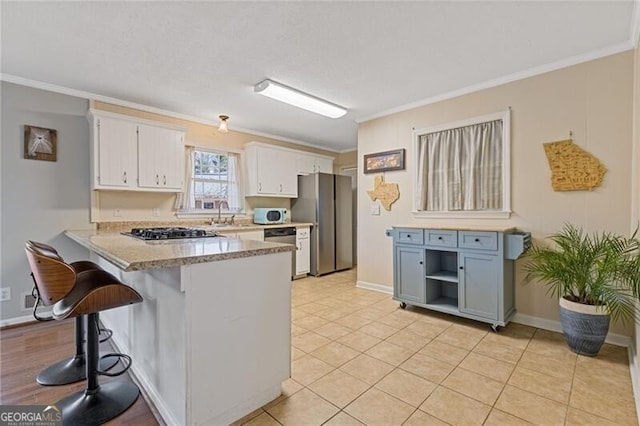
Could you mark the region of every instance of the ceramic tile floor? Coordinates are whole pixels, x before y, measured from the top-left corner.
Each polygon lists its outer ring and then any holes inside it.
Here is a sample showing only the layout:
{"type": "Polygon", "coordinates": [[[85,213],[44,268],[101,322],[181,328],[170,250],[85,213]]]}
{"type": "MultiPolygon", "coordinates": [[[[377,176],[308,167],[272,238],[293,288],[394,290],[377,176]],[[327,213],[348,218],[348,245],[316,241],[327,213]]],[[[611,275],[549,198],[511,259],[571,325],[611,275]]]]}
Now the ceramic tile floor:
{"type": "Polygon", "coordinates": [[[522,424],[563,425],[638,425],[626,349],[606,344],[596,358],[578,356],[568,350],[560,334],[512,323],[496,334],[485,324],[414,308],[403,310],[387,294],[355,288],[356,271],[352,270],[319,278],[309,277],[292,283],[292,378],[284,383],[282,396],[236,423],[250,425],[480,425],[517,425],[522,424]]]}

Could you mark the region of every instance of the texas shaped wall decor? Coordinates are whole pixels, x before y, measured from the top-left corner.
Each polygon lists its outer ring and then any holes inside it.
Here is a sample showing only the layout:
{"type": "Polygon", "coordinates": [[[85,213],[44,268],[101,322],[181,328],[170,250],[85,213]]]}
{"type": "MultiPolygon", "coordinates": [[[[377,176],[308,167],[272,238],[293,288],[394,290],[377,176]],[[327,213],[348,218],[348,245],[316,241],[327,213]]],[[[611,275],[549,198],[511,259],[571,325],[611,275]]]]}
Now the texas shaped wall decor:
{"type": "Polygon", "coordinates": [[[373,201],[380,200],[381,203],[385,210],[390,211],[393,203],[399,199],[400,194],[398,184],[392,183],[385,183],[382,174],[374,177],[374,190],[368,190],[367,193],[373,201]]]}

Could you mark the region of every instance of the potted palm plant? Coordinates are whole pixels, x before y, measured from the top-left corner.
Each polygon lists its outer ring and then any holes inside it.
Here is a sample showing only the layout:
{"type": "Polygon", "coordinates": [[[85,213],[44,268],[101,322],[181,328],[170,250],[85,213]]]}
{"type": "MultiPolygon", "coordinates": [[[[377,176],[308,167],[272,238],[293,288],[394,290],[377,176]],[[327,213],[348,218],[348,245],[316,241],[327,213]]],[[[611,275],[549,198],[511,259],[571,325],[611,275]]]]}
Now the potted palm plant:
{"type": "Polygon", "coordinates": [[[596,356],[605,340],[609,327],[610,320],[626,323],[640,321],[638,303],[640,291],[640,242],[635,238],[636,232],[629,238],[606,232],[590,234],[575,226],[568,224],[560,232],[550,236],[551,246],[536,245],[525,255],[528,259],[524,267],[527,281],[536,280],[547,286],[547,293],[559,298],[560,304],[560,320],[565,340],[571,350],[579,354],[590,356],[596,356]]]}

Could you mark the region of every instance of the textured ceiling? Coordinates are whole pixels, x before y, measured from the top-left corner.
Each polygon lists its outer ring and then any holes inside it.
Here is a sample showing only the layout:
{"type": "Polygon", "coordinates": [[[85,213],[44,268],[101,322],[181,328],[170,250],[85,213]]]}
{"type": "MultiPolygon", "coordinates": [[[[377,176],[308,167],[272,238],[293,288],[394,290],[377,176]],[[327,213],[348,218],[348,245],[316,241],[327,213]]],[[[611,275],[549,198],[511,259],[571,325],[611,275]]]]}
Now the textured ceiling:
{"type": "Polygon", "coordinates": [[[229,128],[242,128],[338,150],[356,147],[357,121],[416,102],[537,68],[631,48],[634,2],[622,1],[378,2],[1,2],[1,71],[5,79],[15,76],[215,121],[220,114],[230,115],[229,128]],[[347,107],[350,113],[339,119],[330,119],[253,94],[253,85],[267,77],[347,107]]]}

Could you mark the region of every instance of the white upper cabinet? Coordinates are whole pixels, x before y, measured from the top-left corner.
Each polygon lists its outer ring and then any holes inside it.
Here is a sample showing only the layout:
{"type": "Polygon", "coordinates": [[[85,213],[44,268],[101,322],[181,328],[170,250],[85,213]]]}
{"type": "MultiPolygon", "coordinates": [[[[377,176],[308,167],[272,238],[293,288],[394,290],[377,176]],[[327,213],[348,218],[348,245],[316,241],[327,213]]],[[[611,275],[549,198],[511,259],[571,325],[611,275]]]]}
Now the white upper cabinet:
{"type": "Polygon", "coordinates": [[[297,198],[297,175],[304,175],[317,172],[328,173],[333,173],[333,158],[326,156],[255,142],[250,142],[245,145],[245,154],[247,183],[246,196],[267,196],[293,198],[297,198]]]}
{"type": "Polygon", "coordinates": [[[247,196],[269,196],[276,197],[297,198],[297,186],[296,155],[294,151],[252,142],[245,145],[245,152],[247,168],[247,196]]]}
{"type": "Polygon", "coordinates": [[[92,166],[93,170],[93,179],[92,184],[95,189],[117,189],[121,190],[135,188],[137,175],[136,148],[137,139],[135,123],[110,117],[95,117],[92,129],[92,138],[94,142],[92,146],[93,156],[92,166]]]}
{"type": "Polygon", "coordinates": [[[158,127],[140,123],[138,127],[138,167],[139,187],[161,190],[182,190],[184,171],[184,149],[183,132],[170,128],[158,127]]]}
{"type": "Polygon", "coordinates": [[[92,189],[129,190],[163,192],[177,192],[182,190],[184,177],[184,129],[174,126],[101,111],[91,110],[89,116],[92,123],[92,189]]]}
{"type": "Polygon", "coordinates": [[[305,153],[299,153],[297,157],[296,165],[297,169],[297,174],[304,175],[318,172],[325,173],[333,173],[333,159],[329,157],[305,153]]]}

